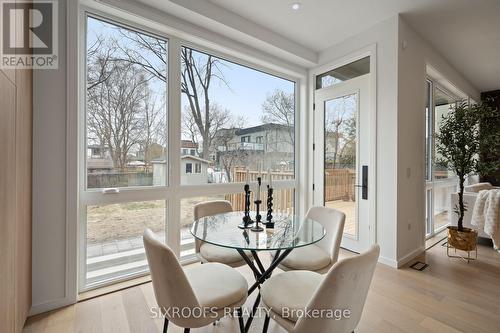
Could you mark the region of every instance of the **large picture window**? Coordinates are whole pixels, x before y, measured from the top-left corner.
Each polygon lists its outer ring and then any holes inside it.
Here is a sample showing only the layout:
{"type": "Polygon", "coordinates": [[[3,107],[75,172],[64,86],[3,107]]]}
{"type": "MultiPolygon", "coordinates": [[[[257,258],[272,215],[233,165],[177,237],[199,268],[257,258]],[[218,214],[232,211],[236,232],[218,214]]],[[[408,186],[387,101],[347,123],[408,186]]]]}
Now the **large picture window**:
{"type": "Polygon", "coordinates": [[[183,46],[181,53],[182,66],[181,70],[182,108],[182,149],[194,147],[195,155],[207,169],[207,177],[202,179],[198,177],[200,184],[242,182],[247,170],[251,172],[272,171],[278,173],[280,177],[293,179],[295,167],[294,152],[295,148],[295,83],[278,77],[231,62],[215,56],[197,51],[183,46]]]}
{"type": "Polygon", "coordinates": [[[426,83],[426,108],[425,113],[426,127],[426,131],[425,135],[426,139],[425,147],[426,183],[425,201],[426,205],[426,235],[431,236],[443,230],[450,222],[450,214],[452,213],[451,200],[451,194],[455,192],[457,188],[455,174],[451,171],[439,164],[440,157],[437,153],[436,148],[436,135],[439,131],[439,127],[443,116],[453,111],[454,106],[464,98],[464,96],[460,97],[449,92],[433,80],[429,79],[426,83]]]}
{"type": "Polygon", "coordinates": [[[167,119],[167,40],[111,22],[88,16],[86,20],[85,89],[85,168],[81,186],[83,190],[83,209],[81,221],[85,231],[82,236],[84,245],[81,261],[81,291],[118,280],[147,273],[148,269],[142,242],[142,234],[145,228],[150,228],[161,238],[166,238],[167,203],[160,194],[155,198],[144,196],[155,186],[166,186],[167,119]],[[119,188],[131,188],[131,196],[124,198],[119,192],[119,188]],[[114,193],[111,199],[96,189],[101,189],[106,193],[114,193]],[[110,192],[110,188],[117,189],[110,192]]]}
{"type": "Polygon", "coordinates": [[[81,113],[81,163],[79,167],[80,241],[80,292],[149,273],[141,237],[145,228],[150,228],[177,253],[184,262],[194,260],[194,240],[189,231],[193,218],[193,205],[202,201],[223,199],[230,201],[235,211],[243,209],[243,187],[235,183],[248,182],[255,186],[258,176],[272,175],[275,186],[275,212],[282,214],[295,213],[296,173],[295,153],[296,113],[296,82],[251,68],[209,53],[182,46],[183,41],[175,37],[166,38],[161,32],[153,33],[143,27],[134,27],[89,13],[85,20],[85,62],[80,66],[86,83],[79,88],[83,102],[81,113]]]}

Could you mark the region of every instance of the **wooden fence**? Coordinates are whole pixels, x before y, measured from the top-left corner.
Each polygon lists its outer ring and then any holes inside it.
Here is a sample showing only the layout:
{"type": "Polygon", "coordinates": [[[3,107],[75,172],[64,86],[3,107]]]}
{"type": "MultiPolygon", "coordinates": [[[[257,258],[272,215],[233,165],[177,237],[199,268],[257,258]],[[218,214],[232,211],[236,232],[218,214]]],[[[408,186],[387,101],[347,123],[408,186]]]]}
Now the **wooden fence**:
{"type": "MultiPolygon", "coordinates": [[[[325,181],[324,186],[325,202],[338,200],[349,201],[354,201],[356,173],[354,169],[327,169],[325,172],[325,181]]],[[[274,195],[274,211],[293,213],[295,189],[291,188],[289,189],[283,189],[275,190],[274,195]]],[[[242,168],[233,170],[232,178],[234,182],[256,181],[261,172],[256,171],[249,171],[247,181],[247,171],[242,168]]],[[[224,197],[231,202],[234,210],[244,210],[244,194],[238,193],[236,194],[229,194],[224,197]]],[[[293,172],[284,172],[279,171],[271,173],[273,181],[278,180],[289,180],[294,178],[293,172]]],[[[263,173],[263,184],[267,184],[267,173],[263,173]]],[[[266,198],[266,189],[261,194],[261,198],[266,198]]],[[[253,192],[251,199],[253,203],[253,192]]]]}
{"type": "MultiPolygon", "coordinates": [[[[278,213],[293,213],[294,203],[294,198],[295,188],[289,188],[287,189],[275,189],[273,195],[273,210],[278,213]]],[[[247,171],[243,168],[237,168],[232,172],[231,179],[235,182],[249,182],[256,181],[258,177],[261,173],[257,171],[249,171],[247,176],[247,171]]],[[[244,193],[226,194],[225,199],[231,202],[234,210],[244,210],[244,193]]],[[[272,171],[272,181],[283,180],[289,180],[294,179],[294,173],[292,172],[272,171]]],[[[267,177],[267,171],[262,174],[263,180],[262,179],[263,185],[261,194],[261,198],[263,201],[263,207],[264,215],[266,209],[267,187],[265,186],[268,182],[267,177]]],[[[252,203],[254,200],[253,191],[250,198],[252,203]]]]}
{"type": "Polygon", "coordinates": [[[325,172],[324,187],[325,201],[332,201],[336,200],[353,201],[354,199],[354,189],[355,181],[356,177],[355,170],[349,169],[326,169],[325,172]]]}
{"type": "Polygon", "coordinates": [[[123,172],[121,173],[89,173],[87,177],[87,188],[100,188],[119,187],[142,186],[153,186],[153,172],[123,172]]]}

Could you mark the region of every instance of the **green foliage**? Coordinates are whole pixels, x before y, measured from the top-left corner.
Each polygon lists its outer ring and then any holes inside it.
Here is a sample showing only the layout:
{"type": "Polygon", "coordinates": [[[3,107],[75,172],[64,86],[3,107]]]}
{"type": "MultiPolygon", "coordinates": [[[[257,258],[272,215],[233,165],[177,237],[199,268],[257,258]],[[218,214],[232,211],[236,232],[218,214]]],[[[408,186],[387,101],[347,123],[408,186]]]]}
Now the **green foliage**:
{"type": "Polygon", "coordinates": [[[489,123],[493,119],[499,116],[498,110],[485,103],[470,105],[466,103],[461,103],[455,107],[449,112],[443,116],[439,127],[439,131],[436,135],[436,150],[438,154],[437,164],[445,167],[455,172],[459,179],[459,204],[454,208],[459,217],[458,224],[459,230],[463,230],[463,217],[466,210],[463,200],[464,183],[467,176],[474,173],[486,173],[498,167],[498,161],[484,160],[480,160],[480,152],[486,149],[499,149],[500,143],[500,135],[498,130],[480,130],[486,125],[480,126],[480,124],[489,123]]]}

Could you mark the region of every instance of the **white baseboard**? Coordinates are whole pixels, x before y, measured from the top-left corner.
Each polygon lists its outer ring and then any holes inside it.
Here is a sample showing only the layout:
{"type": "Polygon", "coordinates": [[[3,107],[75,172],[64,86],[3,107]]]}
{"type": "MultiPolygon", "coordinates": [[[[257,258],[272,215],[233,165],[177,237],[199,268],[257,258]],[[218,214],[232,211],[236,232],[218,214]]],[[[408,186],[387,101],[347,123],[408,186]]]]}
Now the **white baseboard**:
{"type": "Polygon", "coordinates": [[[425,252],[425,247],[421,247],[417,249],[416,249],[397,261],[397,268],[399,268],[403,266],[409,262],[416,257],[425,252]]]}
{"type": "Polygon", "coordinates": [[[75,302],[74,302],[68,298],[61,298],[57,299],[42,303],[33,305],[30,310],[28,316],[31,316],[46,312],[66,306],[73,304],[75,304],[75,302]]]}
{"type": "Polygon", "coordinates": [[[406,255],[402,258],[398,260],[391,259],[386,257],[380,256],[378,262],[393,268],[400,268],[409,262],[413,259],[421,254],[425,251],[425,247],[421,247],[406,255]]]}
{"type": "Polygon", "coordinates": [[[381,256],[380,256],[378,260],[378,262],[393,268],[398,268],[398,264],[397,261],[392,259],[381,256]]]}

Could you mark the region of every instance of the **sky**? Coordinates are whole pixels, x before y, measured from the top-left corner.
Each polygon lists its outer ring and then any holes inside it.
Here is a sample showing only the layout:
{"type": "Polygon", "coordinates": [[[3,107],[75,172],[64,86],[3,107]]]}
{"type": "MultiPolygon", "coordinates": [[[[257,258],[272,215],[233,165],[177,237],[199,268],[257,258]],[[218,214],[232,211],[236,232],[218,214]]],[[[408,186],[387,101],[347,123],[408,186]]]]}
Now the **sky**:
{"type": "MultiPolygon", "coordinates": [[[[230,88],[220,82],[214,82],[211,87],[210,92],[211,100],[219,104],[224,108],[229,110],[235,121],[240,118],[243,118],[247,127],[255,126],[261,124],[262,110],[262,105],[268,95],[272,93],[275,89],[280,89],[288,93],[294,93],[294,82],[290,81],[224,60],[222,68],[224,77],[230,88]]],[[[93,18],[89,18],[87,24],[87,45],[92,45],[95,41],[98,33],[108,36],[119,37],[118,30],[111,25],[93,18]]],[[[156,79],[157,82],[152,81],[152,86],[158,91],[162,91],[164,83],[156,79]]],[[[182,96],[183,110],[187,103],[187,98],[182,96]]]]}
{"type": "Polygon", "coordinates": [[[211,99],[229,110],[235,117],[243,117],[245,123],[248,127],[261,124],[262,109],[262,105],[268,95],[272,93],[275,89],[280,89],[288,93],[294,93],[294,83],[290,81],[252,69],[226,61],[223,62],[227,65],[223,69],[223,73],[230,89],[224,84],[220,82],[215,82],[210,92],[211,99]]]}

